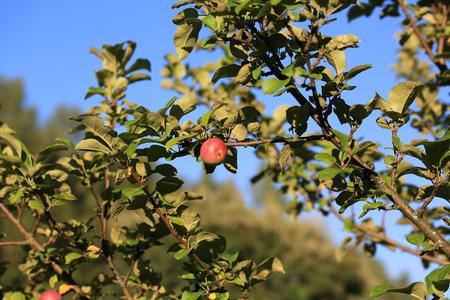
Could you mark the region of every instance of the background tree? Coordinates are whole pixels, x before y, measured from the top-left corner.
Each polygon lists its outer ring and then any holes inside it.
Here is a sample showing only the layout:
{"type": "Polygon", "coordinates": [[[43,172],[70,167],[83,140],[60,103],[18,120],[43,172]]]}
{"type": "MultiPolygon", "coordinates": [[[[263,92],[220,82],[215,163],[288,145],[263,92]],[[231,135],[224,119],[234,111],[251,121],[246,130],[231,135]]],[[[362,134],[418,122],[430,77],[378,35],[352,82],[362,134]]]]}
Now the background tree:
{"type": "MultiPolygon", "coordinates": [[[[282,299],[294,298],[299,299],[365,299],[373,285],[389,282],[380,264],[363,259],[355,248],[341,263],[337,262],[333,253],[337,250],[318,222],[311,223],[299,221],[291,222],[282,215],[282,197],[271,188],[269,182],[265,182],[264,188],[255,193],[261,211],[257,212],[245,206],[239,192],[231,181],[220,185],[206,176],[191,188],[208,199],[196,203],[192,206],[204,216],[212,215],[219,206],[222,212],[220,218],[204,218],[201,225],[228,238],[227,245],[231,252],[239,252],[245,259],[254,258],[260,261],[272,254],[279,256],[286,263],[286,275],[291,280],[285,280],[284,276],[275,277],[272,282],[257,287],[249,294],[256,299],[269,299],[275,297],[282,299]],[[362,273],[354,275],[355,268],[362,273]]],[[[21,105],[1,116],[7,118],[12,115],[16,117],[8,119],[10,127],[16,130],[23,124],[22,114],[26,116],[30,127],[36,130],[32,140],[28,140],[27,136],[21,136],[22,140],[34,150],[45,146],[44,141],[49,144],[56,138],[70,130],[70,123],[65,119],[73,113],[64,113],[65,107],[58,108],[52,119],[47,122],[44,128],[39,129],[36,118],[29,118],[29,110],[23,107],[23,96],[12,98],[10,90],[17,84],[19,92],[23,88],[19,81],[5,82],[2,97],[21,105]],[[33,144],[38,139],[40,146],[33,144]],[[55,128],[59,130],[58,134],[54,134],[55,128]]],[[[0,249],[0,257],[8,257],[8,264],[3,265],[1,281],[3,287],[14,286],[15,290],[26,289],[28,284],[27,277],[15,267],[23,263],[22,259],[26,252],[18,252],[17,247],[3,245],[0,249]]],[[[151,262],[157,272],[167,274],[163,278],[164,285],[173,290],[182,290],[181,280],[176,277],[183,271],[181,265],[175,264],[171,261],[171,255],[164,245],[153,250],[146,256],[151,262]]],[[[76,218],[80,220],[88,219],[92,208],[90,194],[72,181],[70,185],[79,191],[77,203],[70,202],[72,209],[55,210],[55,217],[62,219],[76,218]]],[[[93,269],[104,272],[108,272],[100,263],[91,262],[88,267],[79,266],[80,273],[87,274],[93,269]]],[[[138,220],[130,213],[119,220],[132,229],[138,220]]],[[[20,232],[7,230],[8,238],[15,240],[20,239],[20,232]]],[[[23,216],[23,223],[27,226],[32,225],[33,216],[23,216]]],[[[9,228],[9,220],[3,217],[0,221],[0,228],[9,228]]],[[[30,109],[36,116],[37,110],[30,109]]],[[[16,95],[24,95],[21,91],[16,95]]]]}

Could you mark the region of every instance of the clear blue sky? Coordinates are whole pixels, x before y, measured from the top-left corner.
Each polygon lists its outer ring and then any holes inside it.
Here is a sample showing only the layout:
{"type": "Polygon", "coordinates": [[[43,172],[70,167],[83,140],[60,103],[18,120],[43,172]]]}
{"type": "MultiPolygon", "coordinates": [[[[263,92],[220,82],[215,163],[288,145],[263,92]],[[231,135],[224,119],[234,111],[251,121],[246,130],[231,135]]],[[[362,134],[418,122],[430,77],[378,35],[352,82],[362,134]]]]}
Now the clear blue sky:
{"type": "MultiPolygon", "coordinates": [[[[24,81],[26,106],[36,106],[41,121],[45,120],[60,103],[78,107],[83,111],[99,102],[97,98],[83,101],[87,87],[96,86],[94,70],[101,69],[101,62],[93,55],[88,53],[90,47],[100,48],[104,44],[115,44],[130,40],[137,42],[137,48],[134,58],[148,58],[152,64],[152,81],[133,84],[127,93],[129,100],[156,110],[160,108],[176,94],[159,89],[161,80],[160,71],[164,63],[164,55],[175,50],[172,41],[176,27],[170,20],[179,11],[171,10],[172,1],[139,0],[133,1],[50,1],[0,1],[0,75],[8,79],[20,78],[24,81]]],[[[395,61],[398,47],[394,35],[399,29],[399,19],[387,19],[380,22],[376,14],[369,19],[363,18],[348,24],[344,16],[330,28],[325,30],[325,34],[332,36],[353,33],[362,41],[359,48],[348,50],[347,68],[368,63],[375,66],[361,75],[352,83],[358,86],[356,90],[345,95],[346,99],[349,103],[367,103],[377,92],[386,99],[389,91],[398,81],[389,66],[395,61]]],[[[395,276],[406,270],[412,281],[423,280],[425,274],[418,259],[408,254],[394,253],[380,248],[376,256],[388,269],[395,276]]],[[[240,149],[240,157],[238,175],[233,176],[219,170],[217,177],[220,181],[230,177],[236,181],[241,190],[250,190],[249,178],[258,165],[258,161],[254,158],[250,149],[240,149]]],[[[177,166],[182,178],[188,179],[202,175],[201,165],[193,163],[193,158],[177,166]]],[[[379,141],[388,133],[377,128],[373,116],[371,124],[366,124],[366,130],[358,133],[375,142],[379,141]]],[[[345,236],[341,233],[342,224],[328,220],[331,234],[339,241],[345,236]]],[[[274,100],[270,99],[269,110],[284,102],[289,102],[286,95],[274,100]]],[[[198,64],[203,60],[193,54],[188,59],[191,64],[198,64]]],[[[402,226],[397,229],[402,235],[402,226]]]]}

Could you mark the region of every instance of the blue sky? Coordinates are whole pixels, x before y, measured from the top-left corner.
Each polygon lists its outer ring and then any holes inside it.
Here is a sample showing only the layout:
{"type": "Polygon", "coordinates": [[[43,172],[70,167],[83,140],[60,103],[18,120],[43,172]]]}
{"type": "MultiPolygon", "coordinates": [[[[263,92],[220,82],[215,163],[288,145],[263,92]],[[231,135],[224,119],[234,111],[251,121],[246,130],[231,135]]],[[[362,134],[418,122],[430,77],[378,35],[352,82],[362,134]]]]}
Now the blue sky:
{"type": "MultiPolygon", "coordinates": [[[[178,11],[171,9],[172,1],[116,1],[62,1],[50,0],[48,1],[0,1],[0,75],[8,79],[20,78],[24,81],[26,105],[37,107],[41,122],[49,117],[54,109],[61,103],[78,107],[83,111],[98,103],[98,97],[83,101],[88,86],[97,86],[93,71],[101,69],[101,62],[93,55],[88,53],[90,47],[100,48],[104,44],[114,44],[132,40],[138,43],[134,58],[148,58],[152,64],[151,81],[134,84],[127,92],[127,99],[153,110],[159,109],[176,94],[159,89],[161,80],[160,71],[164,63],[164,55],[170,52],[174,52],[173,37],[176,27],[170,20],[178,11]]],[[[352,82],[359,87],[345,96],[347,103],[367,103],[377,92],[386,99],[389,91],[398,82],[393,71],[389,67],[395,60],[398,47],[394,35],[400,28],[396,19],[387,19],[380,22],[376,13],[370,19],[364,18],[348,23],[344,16],[323,32],[330,36],[353,33],[361,40],[359,48],[347,50],[347,68],[365,64],[373,64],[373,68],[361,74],[352,82]]],[[[419,259],[407,254],[380,249],[376,256],[388,269],[395,276],[407,271],[412,281],[422,281],[425,276],[419,259]]],[[[216,177],[219,181],[231,178],[236,181],[242,191],[251,189],[248,179],[258,167],[258,162],[254,157],[250,149],[242,149],[239,153],[238,175],[231,175],[219,168],[216,177]]],[[[189,179],[201,176],[201,165],[187,159],[177,166],[181,177],[189,179]]],[[[358,134],[377,142],[389,137],[389,133],[378,128],[374,122],[376,116],[371,117],[371,123],[358,134]]],[[[330,233],[337,242],[345,235],[341,232],[342,224],[329,220],[330,233]]],[[[268,109],[272,110],[277,105],[290,102],[287,95],[274,99],[269,99],[268,109]]],[[[203,60],[194,53],[187,60],[192,64],[200,64],[203,60]]],[[[399,237],[403,234],[402,227],[397,227],[399,237]]],[[[415,137],[405,137],[409,140],[415,137]]]]}

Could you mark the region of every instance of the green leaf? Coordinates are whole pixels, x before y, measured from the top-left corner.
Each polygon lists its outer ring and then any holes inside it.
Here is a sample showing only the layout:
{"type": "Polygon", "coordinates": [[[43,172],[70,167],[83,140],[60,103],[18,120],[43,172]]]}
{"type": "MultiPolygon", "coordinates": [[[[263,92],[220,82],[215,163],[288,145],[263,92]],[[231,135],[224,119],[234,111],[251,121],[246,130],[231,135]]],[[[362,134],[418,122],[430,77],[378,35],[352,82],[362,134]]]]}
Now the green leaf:
{"type": "Polygon", "coordinates": [[[192,232],[199,226],[200,222],[201,219],[199,214],[197,213],[192,213],[187,209],[186,209],[181,213],[181,217],[183,221],[183,225],[186,229],[188,232],[192,232]]]}
{"type": "Polygon", "coordinates": [[[353,34],[348,34],[346,35],[339,35],[334,38],[333,38],[326,44],[326,48],[331,51],[336,50],[342,50],[349,47],[357,47],[356,43],[362,42],[353,34]]]}
{"type": "Polygon", "coordinates": [[[9,297],[10,300],[26,300],[26,299],[25,295],[21,292],[16,291],[18,292],[13,292],[9,297]]]}
{"type": "Polygon", "coordinates": [[[113,219],[117,221],[117,218],[120,213],[126,208],[129,206],[130,202],[127,198],[122,198],[113,202],[111,206],[111,215],[113,219]]]}
{"type": "Polygon", "coordinates": [[[105,121],[100,117],[96,115],[90,114],[83,114],[85,115],[80,115],[69,118],[71,120],[76,121],[81,123],[85,126],[87,130],[93,133],[100,138],[105,145],[112,151],[116,147],[116,143],[119,142],[117,132],[102,123],[105,121]]]}
{"type": "Polygon", "coordinates": [[[250,63],[246,63],[248,64],[244,64],[240,69],[238,73],[234,79],[234,82],[239,84],[244,85],[248,83],[252,78],[252,64],[250,63]]]}
{"type": "Polygon", "coordinates": [[[433,167],[442,167],[440,165],[449,154],[450,144],[450,130],[447,130],[444,134],[439,140],[430,142],[424,142],[422,143],[425,149],[427,159],[424,162],[429,170],[433,170],[433,167]]]}
{"type": "Polygon", "coordinates": [[[151,77],[148,75],[143,73],[137,72],[135,73],[134,73],[128,77],[127,76],[128,82],[129,84],[136,82],[144,80],[151,80],[151,77]]]}
{"type": "Polygon", "coordinates": [[[226,98],[221,99],[217,99],[214,104],[213,107],[215,117],[221,122],[224,128],[232,128],[236,124],[239,117],[239,108],[234,101],[226,98]]]}
{"type": "Polygon", "coordinates": [[[305,105],[301,107],[299,106],[293,106],[289,107],[286,111],[286,119],[289,124],[296,130],[297,135],[299,135],[303,134],[302,129],[306,130],[306,127],[309,116],[309,105],[305,105]]]}
{"type": "Polygon", "coordinates": [[[400,171],[397,175],[397,178],[399,178],[405,175],[410,174],[414,174],[420,177],[432,180],[436,178],[436,173],[430,171],[425,168],[419,167],[410,167],[400,171]]]}
{"type": "Polygon", "coordinates": [[[240,124],[237,124],[233,129],[231,133],[232,137],[238,141],[242,141],[247,137],[248,133],[247,129],[244,125],[240,124]]]}
{"type": "Polygon", "coordinates": [[[330,165],[334,164],[337,160],[336,158],[331,155],[327,153],[319,153],[314,156],[315,158],[316,159],[330,165]]]}
{"type": "Polygon", "coordinates": [[[283,80],[280,80],[276,78],[271,78],[264,81],[262,88],[262,90],[264,94],[268,94],[270,95],[274,93],[279,89],[283,87],[289,83],[290,79],[291,78],[287,78],[283,80]]]}
{"type": "Polygon", "coordinates": [[[427,299],[427,289],[424,283],[420,282],[417,282],[403,288],[395,288],[389,285],[381,285],[374,288],[370,294],[371,298],[380,296],[386,293],[396,292],[410,295],[418,299],[425,300],[427,299]]]}
{"type": "Polygon", "coordinates": [[[171,223],[174,224],[178,225],[183,226],[184,222],[182,218],[180,217],[173,216],[169,216],[168,218],[171,223]]]}
{"type": "Polygon", "coordinates": [[[55,274],[54,275],[50,277],[49,281],[49,285],[53,290],[55,287],[55,285],[58,281],[58,276],[59,275],[55,274]]]}
{"type": "Polygon", "coordinates": [[[348,81],[356,76],[360,73],[364,71],[373,67],[373,66],[369,64],[364,64],[366,65],[362,65],[354,67],[349,71],[345,73],[344,77],[346,81],[348,81]]]}
{"type": "Polygon", "coordinates": [[[397,135],[393,135],[392,138],[392,143],[393,145],[396,149],[400,149],[403,145],[403,144],[400,139],[397,135]]]}
{"type": "Polygon", "coordinates": [[[203,114],[200,120],[200,125],[205,127],[209,124],[211,117],[211,116],[214,112],[213,110],[209,110],[204,114],[203,114]]]}
{"type": "Polygon", "coordinates": [[[159,192],[161,195],[165,195],[169,193],[173,192],[177,190],[182,186],[183,182],[182,180],[176,177],[164,177],[156,183],[156,187],[155,190],[159,192]]]}
{"type": "MultiPolygon", "coordinates": [[[[182,249],[178,251],[174,254],[174,258],[178,260],[179,260],[183,258],[188,255],[192,251],[188,249],[182,249]]],[[[190,298],[185,298],[188,299],[192,299],[190,298]]],[[[198,299],[196,298],[191,298],[194,299],[198,299]]],[[[183,296],[182,299],[184,299],[183,296]]]]}
{"type": "Polygon", "coordinates": [[[201,45],[201,47],[206,49],[214,46],[217,45],[217,39],[214,35],[213,37],[205,38],[207,39],[202,40],[201,45]]]}
{"type": "Polygon", "coordinates": [[[199,298],[204,292],[204,291],[200,290],[202,291],[193,292],[187,291],[185,290],[182,295],[181,300],[195,300],[199,298]]]}
{"type": "Polygon", "coordinates": [[[319,172],[318,176],[320,181],[324,181],[327,180],[332,179],[336,176],[344,171],[343,169],[337,168],[327,168],[319,172]]]}
{"type": "Polygon", "coordinates": [[[65,264],[69,264],[74,260],[81,258],[83,255],[79,253],[73,252],[71,253],[69,253],[65,255],[65,264]]]}
{"type": "Polygon", "coordinates": [[[281,261],[276,257],[270,257],[268,258],[258,265],[258,267],[263,268],[265,268],[271,271],[272,272],[276,272],[285,274],[285,271],[281,261]]]}
{"type": "Polygon", "coordinates": [[[214,16],[212,15],[208,15],[201,19],[201,20],[203,24],[213,32],[217,30],[217,22],[214,16]]]}
{"type": "Polygon", "coordinates": [[[194,8],[188,8],[186,9],[185,9],[180,12],[173,17],[172,22],[176,25],[181,25],[185,23],[187,19],[197,19],[198,17],[198,11],[194,8]]]}
{"type": "Polygon", "coordinates": [[[28,205],[31,209],[40,210],[44,209],[45,208],[41,202],[37,200],[30,200],[29,202],[28,200],[28,205]]]}
{"type": "Polygon", "coordinates": [[[23,195],[23,190],[19,189],[14,195],[14,196],[10,198],[10,202],[11,204],[15,204],[23,195]]]}
{"type": "Polygon", "coordinates": [[[338,12],[348,7],[356,1],[353,0],[311,0],[310,2],[312,7],[313,7],[324,14],[326,19],[329,15],[330,15],[338,12]]]}
{"type": "MultiPolygon", "coordinates": [[[[230,43],[230,50],[231,54],[235,57],[243,60],[247,60],[248,58],[248,52],[240,42],[233,40],[230,43]]],[[[254,79],[258,79],[254,77],[253,70],[252,71],[252,76],[254,79]]],[[[261,71],[260,67],[259,69],[259,73],[261,71]]]]}
{"type": "Polygon", "coordinates": [[[325,55],[329,64],[336,70],[337,75],[338,75],[345,71],[346,67],[346,61],[345,54],[343,50],[336,50],[329,52],[325,55]]]}
{"type": "Polygon", "coordinates": [[[255,0],[244,0],[243,2],[238,5],[235,9],[236,14],[240,14],[242,11],[243,10],[248,7],[253,3],[257,1],[255,0]]]}
{"type": "Polygon", "coordinates": [[[0,139],[2,139],[8,142],[12,147],[15,150],[16,154],[20,159],[20,160],[25,166],[30,167],[31,165],[31,157],[29,152],[27,148],[24,143],[12,135],[5,133],[0,133],[0,139]]]}
{"type": "Polygon", "coordinates": [[[147,59],[136,59],[136,60],[133,64],[129,69],[125,70],[125,75],[126,75],[137,70],[142,70],[142,69],[146,70],[151,71],[151,64],[149,60],[147,59]]]}
{"type": "Polygon", "coordinates": [[[110,237],[112,242],[116,244],[122,244],[126,237],[126,229],[118,226],[115,226],[111,228],[110,233],[110,237]]]}
{"type": "Polygon", "coordinates": [[[175,102],[171,108],[170,111],[170,115],[175,117],[179,120],[185,115],[195,110],[196,108],[196,103],[194,99],[189,97],[183,97],[175,102]]]}
{"type": "Polygon", "coordinates": [[[210,242],[221,238],[217,235],[209,232],[203,231],[202,231],[196,235],[192,245],[193,248],[197,246],[200,243],[204,241],[210,242]]]}
{"type": "Polygon", "coordinates": [[[74,146],[72,142],[73,141],[68,140],[70,139],[60,138],[56,138],[56,140],[66,145],[67,147],[68,148],[74,150],[74,146]]]}
{"type": "Polygon", "coordinates": [[[345,153],[346,151],[347,153],[348,143],[348,137],[344,134],[338,131],[339,130],[332,129],[331,131],[337,136],[341,144],[341,151],[345,153]]]}
{"type": "Polygon", "coordinates": [[[413,102],[422,89],[422,86],[418,83],[410,81],[402,82],[398,84],[392,89],[388,95],[388,102],[391,111],[399,113],[404,114],[408,108],[413,102]]]}
{"type": "Polygon", "coordinates": [[[425,282],[427,286],[427,290],[430,295],[436,294],[437,296],[442,297],[444,296],[444,292],[448,290],[449,284],[449,279],[445,279],[450,272],[450,265],[445,265],[444,267],[435,270],[425,277],[425,282]]]}
{"type": "Polygon", "coordinates": [[[380,208],[385,206],[385,203],[383,202],[368,202],[370,203],[366,203],[363,207],[364,212],[368,212],[368,211],[380,208]]]}
{"type": "Polygon", "coordinates": [[[202,27],[201,22],[194,22],[190,23],[179,25],[175,33],[174,41],[174,45],[180,61],[184,59],[191,53],[194,48],[198,38],[198,35],[202,27]]]}
{"type": "Polygon", "coordinates": [[[105,94],[105,90],[103,88],[99,88],[91,87],[87,90],[87,92],[84,99],[86,100],[87,99],[95,95],[99,95],[104,96],[105,94]]]}
{"type": "Polygon", "coordinates": [[[75,148],[75,150],[91,151],[102,152],[108,154],[112,153],[113,149],[110,148],[109,145],[105,144],[103,140],[102,140],[98,137],[95,137],[86,139],[80,141],[75,148]]]}
{"type": "Polygon", "coordinates": [[[370,141],[367,141],[363,142],[359,145],[354,148],[353,149],[351,153],[351,157],[352,156],[360,152],[365,150],[370,147],[376,145],[372,142],[370,141]]]}
{"type": "Polygon", "coordinates": [[[171,139],[166,143],[165,148],[166,146],[166,151],[169,152],[171,147],[172,147],[178,143],[179,142],[186,139],[190,139],[196,136],[195,134],[192,134],[188,135],[184,135],[171,139]]]}
{"type": "Polygon", "coordinates": [[[422,234],[411,234],[407,236],[406,239],[409,243],[414,245],[416,246],[420,246],[425,240],[425,236],[422,234]]]}
{"type": "Polygon", "coordinates": [[[234,77],[236,76],[241,68],[239,65],[234,64],[230,64],[222,67],[218,69],[217,70],[213,76],[212,78],[212,82],[215,83],[219,80],[223,78],[234,77]]]}
{"type": "Polygon", "coordinates": [[[52,154],[59,152],[59,151],[68,150],[68,146],[64,144],[54,144],[56,145],[51,145],[47,147],[43,150],[36,154],[36,163],[38,163],[42,162],[46,159],[52,154]]]}
{"type": "Polygon", "coordinates": [[[130,200],[139,195],[141,195],[145,194],[145,190],[146,186],[138,186],[136,187],[129,187],[125,188],[122,190],[122,194],[130,200]]]}

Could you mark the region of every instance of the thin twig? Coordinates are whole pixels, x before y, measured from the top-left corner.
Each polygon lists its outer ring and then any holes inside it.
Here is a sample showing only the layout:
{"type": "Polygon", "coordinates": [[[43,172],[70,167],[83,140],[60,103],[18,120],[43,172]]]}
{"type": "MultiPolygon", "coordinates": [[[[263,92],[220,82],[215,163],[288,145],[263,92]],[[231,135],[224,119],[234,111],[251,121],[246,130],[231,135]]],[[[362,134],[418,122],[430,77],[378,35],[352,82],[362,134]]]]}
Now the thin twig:
{"type": "MultiPolygon", "coordinates": [[[[420,208],[417,212],[417,214],[419,217],[423,217],[424,214],[427,207],[432,201],[436,195],[438,187],[440,186],[440,180],[436,180],[434,183],[432,192],[430,196],[426,199],[420,208]]],[[[439,168],[437,168],[436,173],[438,179],[439,177],[439,168]]]]}
{"type": "Polygon", "coordinates": [[[79,248],[83,249],[73,238],[68,236],[60,227],[59,225],[54,219],[50,211],[50,209],[46,201],[44,201],[37,191],[33,191],[35,196],[44,207],[44,211],[47,219],[51,228],[55,230],[65,239],[69,242],[72,247],[79,248]]]}

